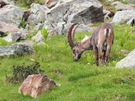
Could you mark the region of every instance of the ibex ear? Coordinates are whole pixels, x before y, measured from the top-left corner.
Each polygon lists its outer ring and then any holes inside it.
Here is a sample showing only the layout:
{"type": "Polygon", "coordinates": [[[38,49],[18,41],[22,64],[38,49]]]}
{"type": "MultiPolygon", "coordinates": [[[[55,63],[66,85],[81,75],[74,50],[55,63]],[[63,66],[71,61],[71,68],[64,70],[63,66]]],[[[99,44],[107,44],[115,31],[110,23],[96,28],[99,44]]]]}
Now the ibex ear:
{"type": "Polygon", "coordinates": [[[68,34],[67,38],[68,36],[68,41],[71,48],[73,48],[75,44],[74,39],[74,35],[75,31],[79,24],[77,23],[76,23],[72,25],[69,30],[68,34]]]}

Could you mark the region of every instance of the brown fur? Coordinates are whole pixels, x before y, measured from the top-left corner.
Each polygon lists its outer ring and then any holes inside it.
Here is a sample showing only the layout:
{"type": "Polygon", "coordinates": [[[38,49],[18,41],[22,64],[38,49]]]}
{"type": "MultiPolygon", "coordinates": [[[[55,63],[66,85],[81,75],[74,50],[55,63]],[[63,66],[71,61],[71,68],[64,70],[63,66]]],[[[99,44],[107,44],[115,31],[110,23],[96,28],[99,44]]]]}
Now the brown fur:
{"type": "Polygon", "coordinates": [[[78,24],[74,24],[70,27],[68,35],[68,41],[72,50],[73,56],[76,61],[80,59],[83,52],[87,50],[93,50],[95,54],[96,59],[95,60],[97,66],[99,65],[98,61],[100,57],[100,59],[101,63],[105,65],[106,65],[108,60],[109,54],[111,50],[111,47],[113,43],[114,37],[114,33],[112,25],[108,23],[105,23],[103,24],[96,29],[92,35],[91,38],[87,39],[85,42],[81,42],[75,43],[73,39],[74,39],[74,34],[76,27],[77,29],[78,24]]]}

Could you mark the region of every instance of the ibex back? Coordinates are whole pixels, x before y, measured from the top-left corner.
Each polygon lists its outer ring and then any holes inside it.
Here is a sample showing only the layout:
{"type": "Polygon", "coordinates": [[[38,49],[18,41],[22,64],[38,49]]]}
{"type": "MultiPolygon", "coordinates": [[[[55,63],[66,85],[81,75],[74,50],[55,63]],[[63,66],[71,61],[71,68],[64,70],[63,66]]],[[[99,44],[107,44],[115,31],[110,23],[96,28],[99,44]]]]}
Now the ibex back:
{"type": "Polygon", "coordinates": [[[80,59],[83,52],[87,50],[93,50],[95,55],[95,61],[97,66],[99,65],[98,61],[100,57],[100,59],[101,63],[105,65],[107,65],[109,54],[111,50],[111,47],[113,43],[114,37],[114,33],[112,25],[108,23],[105,23],[103,24],[96,29],[90,38],[82,42],[79,42],[75,43],[74,40],[74,35],[75,31],[79,24],[73,24],[70,28],[68,34],[68,41],[70,46],[72,50],[74,60],[76,61],[80,59]]]}

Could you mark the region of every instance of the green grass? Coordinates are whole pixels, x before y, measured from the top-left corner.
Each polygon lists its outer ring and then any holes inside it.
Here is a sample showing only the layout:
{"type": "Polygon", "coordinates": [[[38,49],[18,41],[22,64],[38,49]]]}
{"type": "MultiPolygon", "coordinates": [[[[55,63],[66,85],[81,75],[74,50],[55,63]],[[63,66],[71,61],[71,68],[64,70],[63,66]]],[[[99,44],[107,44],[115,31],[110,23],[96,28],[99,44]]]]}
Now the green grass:
{"type": "MultiPolygon", "coordinates": [[[[67,37],[65,36],[57,36],[50,38],[46,40],[46,44],[41,46],[34,46],[35,54],[31,55],[18,56],[10,57],[0,57],[0,101],[134,101],[135,93],[135,69],[119,69],[115,68],[116,63],[121,59],[125,57],[128,53],[134,49],[135,49],[135,34],[132,33],[133,27],[131,27],[127,25],[116,25],[114,26],[115,34],[115,38],[114,42],[110,56],[109,66],[106,67],[101,65],[97,68],[94,62],[95,57],[94,56],[93,51],[88,51],[83,54],[81,59],[77,62],[73,62],[71,50],[67,41],[67,37]],[[33,63],[32,59],[40,63],[41,67],[45,72],[45,74],[49,76],[52,79],[61,85],[60,87],[56,87],[52,90],[42,95],[35,99],[32,98],[28,96],[23,96],[22,94],[18,93],[18,89],[21,84],[17,84],[7,83],[6,80],[6,75],[8,76],[12,76],[12,67],[15,66],[21,65],[23,64],[28,65],[33,63]]],[[[85,35],[86,34],[90,34],[91,36],[91,33],[80,33],[75,36],[77,41],[81,40],[85,35]]],[[[9,45],[9,43],[4,42],[1,38],[0,41],[4,43],[0,45],[9,45]]]]}

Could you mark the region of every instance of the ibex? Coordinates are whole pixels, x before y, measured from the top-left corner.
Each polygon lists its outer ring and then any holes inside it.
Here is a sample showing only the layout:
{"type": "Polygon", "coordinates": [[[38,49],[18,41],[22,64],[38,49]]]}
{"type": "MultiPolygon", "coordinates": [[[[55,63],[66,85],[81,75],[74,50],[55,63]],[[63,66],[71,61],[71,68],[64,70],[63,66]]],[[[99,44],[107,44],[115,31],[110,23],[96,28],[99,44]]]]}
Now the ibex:
{"type": "Polygon", "coordinates": [[[77,24],[73,24],[70,28],[68,34],[68,41],[70,46],[72,50],[74,60],[76,61],[80,59],[83,52],[87,50],[93,50],[95,55],[95,62],[98,67],[99,63],[98,61],[100,58],[101,63],[105,65],[107,65],[109,54],[111,50],[111,47],[113,43],[114,37],[114,33],[112,25],[108,23],[105,23],[98,27],[94,32],[91,37],[86,40],[82,42],[79,42],[75,43],[74,40],[74,35],[75,31],[79,24],[75,23],[77,24]]]}

